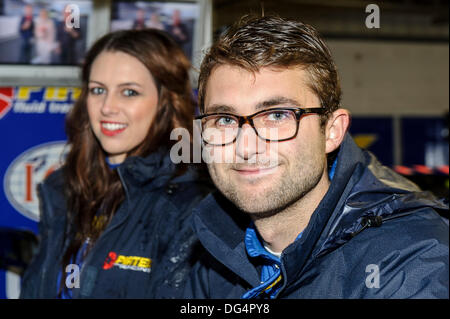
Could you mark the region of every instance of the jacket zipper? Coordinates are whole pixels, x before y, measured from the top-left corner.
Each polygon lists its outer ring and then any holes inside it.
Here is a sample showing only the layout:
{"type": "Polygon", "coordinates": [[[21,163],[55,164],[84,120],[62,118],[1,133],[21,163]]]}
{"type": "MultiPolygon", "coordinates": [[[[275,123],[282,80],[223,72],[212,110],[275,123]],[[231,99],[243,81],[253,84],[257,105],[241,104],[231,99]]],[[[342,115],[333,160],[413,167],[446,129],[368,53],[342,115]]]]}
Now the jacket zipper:
{"type": "MultiPolygon", "coordinates": [[[[47,282],[46,279],[48,271],[49,266],[48,265],[52,263],[46,263],[47,259],[51,258],[50,257],[50,254],[46,254],[48,255],[44,258],[44,264],[46,264],[47,265],[43,270],[42,272],[41,279],[41,284],[39,288],[39,291],[38,296],[40,296],[41,298],[45,295],[45,291],[46,285],[42,283],[46,283],[47,282]]],[[[52,236],[53,231],[51,230],[50,229],[47,235],[49,239],[51,234],[52,236]]]]}

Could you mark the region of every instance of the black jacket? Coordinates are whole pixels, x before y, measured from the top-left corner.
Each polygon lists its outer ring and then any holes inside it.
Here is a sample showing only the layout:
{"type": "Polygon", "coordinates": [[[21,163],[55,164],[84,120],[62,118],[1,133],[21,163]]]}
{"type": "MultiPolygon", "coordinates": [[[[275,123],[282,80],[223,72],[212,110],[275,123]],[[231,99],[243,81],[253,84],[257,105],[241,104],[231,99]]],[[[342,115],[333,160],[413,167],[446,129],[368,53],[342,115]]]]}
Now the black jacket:
{"type": "MultiPolygon", "coordinates": [[[[435,210],[448,210],[448,204],[438,200],[429,192],[422,192],[413,184],[378,162],[373,155],[358,148],[348,134],[339,150],[337,167],[329,189],[312,216],[300,239],[288,246],[283,252],[281,258],[282,287],[276,298],[448,298],[449,270],[448,225],[435,210]]],[[[244,243],[245,228],[251,223],[245,214],[232,207],[226,199],[216,192],[204,199],[194,213],[194,227],[203,245],[210,252],[194,268],[184,294],[184,298],[239,298],[247,291],[261,284],[257,263],[247,255],[244,243]]]]}
{"type": "MultiPolygon", "coordinates": [[[[190,169],[184,175],[173,178],[175,166],[171,161],[168,153],[160,151],[152,154],[146,158],[134,157],[127,158],[117,169],[125,190],[126,198],[83,262],[80,273],[80,288],[73,288],[73,298],[177,298],[196,256],[197,241],[190,227],[191,208],[211,190],[208,181],[200,178],[194,170],[190,169]]],[[[66,200],[63,194],[64,182],[62,170],[58,170],[47,178],[38,188],[41,202],[41,213],[39,225],[40,248],[24,275],[21,291],[21,298],[55,298],[57,294],[57,277],[61,267],[61,257],[68,242],[63,243],[64,232],[66,220],[66,200]]]]}

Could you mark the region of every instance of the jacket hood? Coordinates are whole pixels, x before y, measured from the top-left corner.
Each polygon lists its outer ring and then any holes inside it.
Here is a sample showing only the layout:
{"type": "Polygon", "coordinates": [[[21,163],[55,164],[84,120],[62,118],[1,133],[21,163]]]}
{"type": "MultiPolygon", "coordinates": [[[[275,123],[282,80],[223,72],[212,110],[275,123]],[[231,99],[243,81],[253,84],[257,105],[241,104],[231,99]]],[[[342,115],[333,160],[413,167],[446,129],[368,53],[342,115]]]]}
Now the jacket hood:
{"type": "MultiPolygon", "coordinates": [[[[425,207],[432,207],[436,209],[448,209],[448,204],[438,200],[430,193],[422,191],[413,183],[386,167],[381,165],[372,154],[357,147],[348,132],[338,152],[336,170],[328,191],[312,215],[307,226],[304,230],[301,238],[290,245],[283,251],[282,256],[287,278],[295,278],[308,260],[325,254],[337,248],[353,238],[359,232],[366,227],[379,226],[385,218],[400,217],[416,208],[425,207]],[[371,224],[368,218],[374,218],[371,224]]],[[[244,232],[250,221],[249,217],[235,207],[220,194],[216,193],[207,197],[198,208],[195,213],[194,226],[204,246],[219,260],[227,264],[225,265],[253,285],[258,285],[258,276],[249,276],[236,261],[240,260],[243,264],[247,259],[243,242],[244,232]]]]}
{"type": "Polygon", "coordinates": [[[329,251],[338,247],[351,239],[368,227],[379,227],[384,221],[395,218],[401,217],[421,208],[431,207],[436,210],[448,210],[448,204],[445,199],[437,199],[431,192],[422,192],[419,187],[407,179],[385,166],[381,165],[375,157],[369,152],[364,152],[360,151],[366,158],[367,165],[363,171],[358,182],[354,184],[341,207],[337,207],[337,213],[332,215],[326,231],[322,234],[321,238],[323,242],[317,249],[313,255],[322,255],[329,251]]]}

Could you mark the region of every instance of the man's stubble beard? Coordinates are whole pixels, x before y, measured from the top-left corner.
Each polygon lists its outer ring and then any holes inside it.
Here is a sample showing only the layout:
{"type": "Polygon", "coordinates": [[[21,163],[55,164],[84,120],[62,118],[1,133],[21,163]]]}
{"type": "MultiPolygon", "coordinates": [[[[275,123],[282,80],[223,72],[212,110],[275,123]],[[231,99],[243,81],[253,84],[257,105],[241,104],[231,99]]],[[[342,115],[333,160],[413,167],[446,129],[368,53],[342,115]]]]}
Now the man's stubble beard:
{"type": "MultiPolygon", "coordinates": [[[[324,169],[325,163],[321,162],[317,158],[301,159],[296,161],[295,166],[289,171],[285,169],[277,178],[273,183],[269,183],[273,178],[271,175],[265,176],[249,184],[265,183],[264,187],[260,190],[256,191],[249,190],[245,191],[241,188],[232,180],[231,175],[236,173],[231,171],[234,164],[220,164],[227,165],[218,175],[216,169],[209,165],[208,168],[214,183],[224,196],[234,203],[240,210],[251,215],[253,219],[266,218],[277,214],[285,210],[302,199],[308,193],[316,187],[322,177],[324,169]],[[323,163],[323,165],[318,165],[318,163],[323,163]]],[[[286,162],[281,161],[278,169],[286,168],[286,162]]]]}

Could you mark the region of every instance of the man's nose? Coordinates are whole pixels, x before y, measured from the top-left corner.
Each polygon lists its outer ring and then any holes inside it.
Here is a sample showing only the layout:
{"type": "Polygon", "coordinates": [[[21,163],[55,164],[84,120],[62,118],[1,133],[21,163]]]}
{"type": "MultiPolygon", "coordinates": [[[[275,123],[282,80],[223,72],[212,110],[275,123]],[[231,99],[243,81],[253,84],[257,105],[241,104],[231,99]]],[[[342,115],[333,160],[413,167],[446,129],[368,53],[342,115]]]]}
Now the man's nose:
{"type": "Polygon", "coordinates": [[[244,124],[241,128],[238,136],[236,140],[236,155],[246,161],[250,161],[257,155],[265,152],[266,146],[266,142],[258,136],[254,128],[253,128],[248,124],[244,124]]]}

